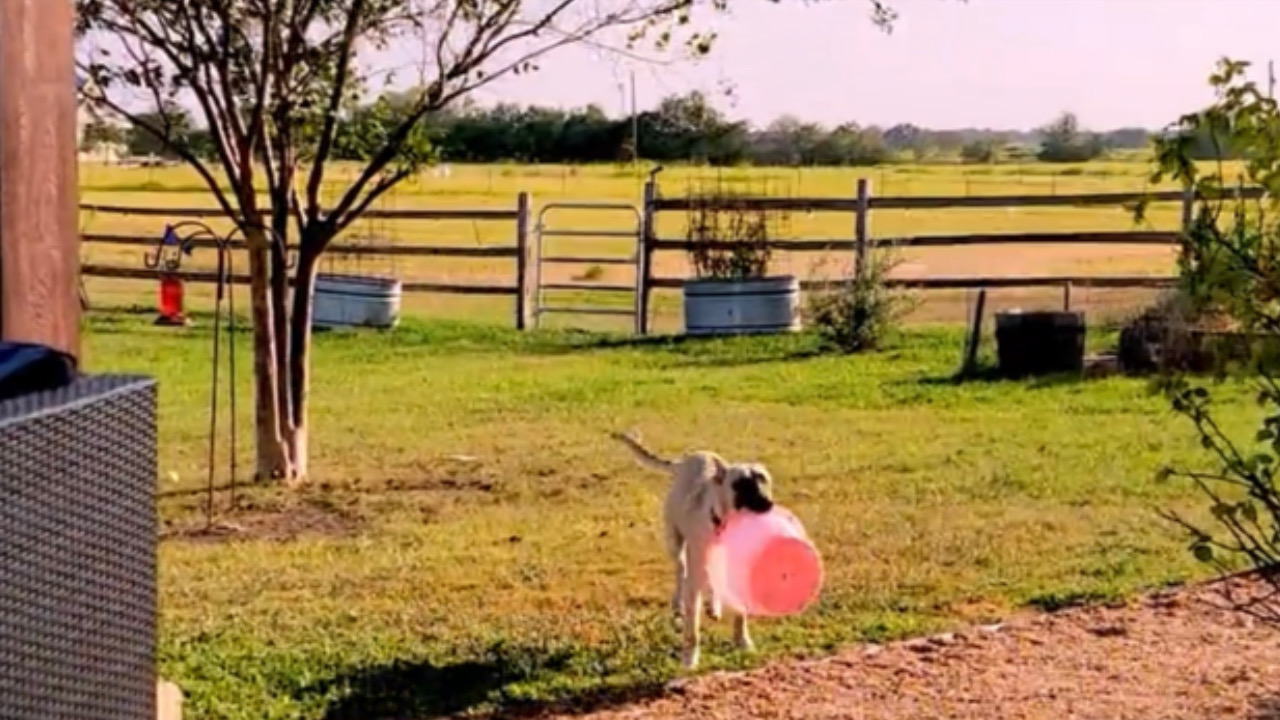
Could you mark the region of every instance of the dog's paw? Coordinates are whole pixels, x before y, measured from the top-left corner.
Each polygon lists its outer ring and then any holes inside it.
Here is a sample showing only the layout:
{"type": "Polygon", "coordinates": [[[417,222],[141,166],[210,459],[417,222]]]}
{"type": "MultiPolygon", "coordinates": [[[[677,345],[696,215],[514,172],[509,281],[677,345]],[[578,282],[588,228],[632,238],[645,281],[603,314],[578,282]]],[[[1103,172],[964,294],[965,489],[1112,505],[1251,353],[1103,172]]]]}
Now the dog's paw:
{"type": "Polygon", "coordinates": [[[754,652],[756,648],[754,643],[750,637],[740,637],[735,640],[735,644],[738,650],[748,653],[754,652]]]}
{"type": "Polygon", "coordinates": [[[722,619],[723,615],[723,609],[722,604],[717,597],[707,604],[707,615],[710,619],[718,621],[722,619]]]}
{"type": "Polygon", "coordinates": [[[699,652],[698,648],[686,649],[682,654],[682,667],[686,670],[694,670],[697,668],[699,661],[699,652]]]}

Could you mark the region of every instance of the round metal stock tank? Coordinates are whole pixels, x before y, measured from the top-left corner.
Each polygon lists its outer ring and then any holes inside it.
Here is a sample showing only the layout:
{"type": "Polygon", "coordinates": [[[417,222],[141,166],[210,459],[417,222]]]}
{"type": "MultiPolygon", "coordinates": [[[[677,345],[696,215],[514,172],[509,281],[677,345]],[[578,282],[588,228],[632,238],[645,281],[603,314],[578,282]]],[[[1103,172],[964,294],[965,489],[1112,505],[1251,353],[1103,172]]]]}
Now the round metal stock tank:
{"type": "Polygon", "coordinates": [[[317,276],[314,298],[312,326],[316,328],[366,327],[385,328],[395,327],[399,319],[402,291],[401,280],[387,277],[327,274],[317,276]]]}
{"type": "Polygon", "coordinates": [[[772,334],[798,331],[802,328],[799,311],[800,287],[799,279],[791,275],[738,281],[716,280],[686,280],[683,287],[684,330],[686,335],[701,336],[754,334],[772,334]]]}
{"type": "Polygon", "coordinates": [[[1084,313],[1046,311],[1042,312],[1004,312],[995,314],[999,372],[1003,376],[1012,378],[1060,373],[1075,373],[1083,371],[1086,327],[1084,313]]]}

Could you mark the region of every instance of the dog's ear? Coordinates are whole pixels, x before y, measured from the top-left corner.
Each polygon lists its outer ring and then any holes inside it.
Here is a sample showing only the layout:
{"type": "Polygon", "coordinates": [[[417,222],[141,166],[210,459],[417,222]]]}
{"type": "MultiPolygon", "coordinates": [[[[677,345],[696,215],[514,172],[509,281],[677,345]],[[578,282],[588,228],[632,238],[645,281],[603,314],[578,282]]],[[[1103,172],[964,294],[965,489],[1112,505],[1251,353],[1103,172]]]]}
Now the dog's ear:
{"type": "Polygon", "coordinates": [[[712,456],[713,472],[712,481],[718,485],[723,485],[726,480],[728,472],[728,467],[724,460],[718,456],[712,456]]]}

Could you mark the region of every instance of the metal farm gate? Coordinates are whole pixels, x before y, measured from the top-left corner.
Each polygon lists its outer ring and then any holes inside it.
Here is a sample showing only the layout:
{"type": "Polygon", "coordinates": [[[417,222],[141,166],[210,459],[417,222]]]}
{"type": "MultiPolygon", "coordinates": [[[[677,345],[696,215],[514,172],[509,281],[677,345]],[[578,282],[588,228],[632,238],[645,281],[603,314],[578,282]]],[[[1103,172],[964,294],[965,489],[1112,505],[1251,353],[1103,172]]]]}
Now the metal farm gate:
{"type": "Polygon", "coordinates": [[[543,206],[538,214],[535,227],[534,297],[532,311],[534,328],[541,327],[542,315],[551,313],[631,317],[636,334],[644,333],[642,288],[644,255],[643,248],[644,226],[643,214],[635,205],[621,203],[559,202],[543,206]],[[594,281],[588,272],[568,280],[548,279],[543,270],[549,266],[575,266],[601,269],[598,275],[605,276],[604,268],[622,266],[630,268],[629,282],[594,281]],[[622,217],[626,221],[618,223],[624,229],[587,226],[585,230],[566,222],[561,229],[548,223],[548,216],[563,215],[570,211],[622,217]],[[589,252],[560,252],[549,255],[547,240],[552,238],[579,239],[575,244],[593,246],[589,252]],[[570,302],[553,304],[547,301],[547,291],[576,293],[570,302]],[[626,254],[605,255],[603,247],[621,240],[629,241],[626,254]],[[620,297],[621,302],[609,303],[604,297],[620,297]]]}

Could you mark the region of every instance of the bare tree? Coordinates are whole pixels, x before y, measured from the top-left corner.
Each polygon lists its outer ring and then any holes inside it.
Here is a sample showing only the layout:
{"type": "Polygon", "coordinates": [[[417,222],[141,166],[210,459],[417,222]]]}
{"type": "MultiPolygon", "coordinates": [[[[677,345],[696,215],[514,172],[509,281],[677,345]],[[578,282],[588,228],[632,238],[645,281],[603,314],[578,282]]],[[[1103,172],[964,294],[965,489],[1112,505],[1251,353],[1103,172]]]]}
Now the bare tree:
{"type": "MultiPolygon", "coordinates": [[[[590,44],[617,52],[646,53],[684,47],[698,54],[708,51],[713,35],[698,30],[695,16],[725,9],[727,0],[77,0],[80,70],[92,80],[88,100],[156,136],[201,176],[218,204],[244,235],[249,261],[255,376],[256,476],[300,481],[308,475],[307,412],[312,301],[319,258],[331,241],[383,195],[430,160],[430,145],[421,121],[477,88],[509,75],[535,70],[538,59],[569,45],[590,44]],[[392,45],[421,48],[419,89],[359,130],[368,153],[364,167],[331,207],[321,206],[321,192],[342,121],[354,103],[389,80],[363,60],[392,45]],[[178,116],[190,106],[212,140],[213,160],[201,158],[179,127],[178,116]]],[[[870,0],[874,22],[887,27],[894,15],[880,0],[870,0]]]]}

